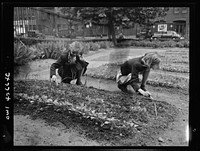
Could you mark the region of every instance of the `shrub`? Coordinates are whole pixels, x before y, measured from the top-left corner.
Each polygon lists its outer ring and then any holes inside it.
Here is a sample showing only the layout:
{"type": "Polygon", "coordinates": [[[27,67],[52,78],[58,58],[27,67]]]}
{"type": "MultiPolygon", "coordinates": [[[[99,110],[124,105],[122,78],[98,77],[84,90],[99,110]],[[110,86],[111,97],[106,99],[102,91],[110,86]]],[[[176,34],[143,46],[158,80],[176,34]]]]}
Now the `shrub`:
{"type": "Polygon", "coordinates": [[[189,41],[185,41],[187,40],[183,41],[183,44],[185,48],[189,48],[189,41]]]}
{"type": "Polygon", "coordinates": [[[23,45],[20,43],[15,42],[14,45],[14,66],[17,66],[24,65],[30,61],[34,58],[34,55],[32,49],[29,49],[31,48],[24,46],[26,45],[23,45]]]}
{"type": "Polygon", "coordinates": [[[90,49],[90,44],[88,43],[83,43],[82,41],[83,47],[83,53],[88,53],[90,49]]]}
{"type": "Polygon", "coordinates": [[[98,43],[89,42],[89,43],[80,42],[74,41],[76,42],[47,42],[39,43],[36,45],[31,47],[35,55],[36,60],[38,58],[46,59],[48,58],[55,59],[59,58],[59,57],[64,51],[73,50],[71,51],[76,51],[84,53],[87,53],[89,51],[97,51],[100,47],[98,43]]]}
{"type": "Polygon", "coordinates": [[[152,47],[152,42],[150,41],[145,41],[146,45],[145,43],[145,47],[152,47]]]}
{"type": "Polygon", "coordinates": [[[109,41],[100,41],[102,42],[97,42],[99,45],[100,49],[105,49],[113,47],[113,43],[109,41]]]}
{"type": "Polygon", "coordinates": [[[137,46],[135,47],[140,46],[140,41],[132,41],[131,44],[133,46],[137,46]]]}
{"type": "Polygon", "coordinates": [[[97,51],[100,47],[98,43],[94,43],[90,42],[89,43],[79,42],[76,41],[72,43],[68,41],[69,42],[55,42],[49,41],[51,42],[45,42],[39,43],[35,45],[30,47],[34,54],[34,59],[45,59],[49,58],[54,59],[58,59],[63,52],[66,51],[70,50],[75,51],[81,52],[83,53],[87,53],[89,51],[97,51]]]}
{"type": "Polygon", "coordinates": [[[189,46],[189,41],[183,40],[185,41],[180,41],[176,44],[176,48],[177,47],[184,48],[182,47],[188,48],[189,46]]]}
{"type": "Polygon", "coordinates": [[[39,55],[38,58],[48,59],[47,58],[55,59],[59,58],[59,57],[63,52],[64,50],[65,52],[66,45],[65,43],[59,42],[42,42],[44,43],[40,43],[36,45],[36,47],[39,52],[36,53],[39,55]]]}
{"type": "Polygon", "coordinates": [[[33,60],[38,59],[40,59],[43,53],[41,52],[43,51],[38,51],[38,49],[36,45],[33,45],[32,47],[31,45],[29,49],[32,50],[33,54],[33,60]]]}
{"type": "Polygon", "coordinates": [[[152,47],[154,48],[158,48],[160,46],[160,42],[158,41],[156,41],[152,43],[152,47]]]}
{"type": "Polygon", "coordinates": [[[83,46],[82,42],[80,42],[74,41],[76,42],[71,42],[73,43],[69,44],[69,50],[72,50],[70,51],[75,52],[82,53],[84,49],[84,44],[83,46]]]}
{"type": "Polygon", "coordinates": [[[47,40],[40,39],[30,38],[18,37],[14,37],[14,41],[17,42],[19,42],[19,40],[23,42],[26,46],[30,46],[35,45],[42,42],[49,41],[47,40]]]}
{"type": "Polygon", "coordinates": [[[96,51],[99,50],[100,47],[98,43],[89,42],[90,49],[88,50],[92,51],[96,51]]]}

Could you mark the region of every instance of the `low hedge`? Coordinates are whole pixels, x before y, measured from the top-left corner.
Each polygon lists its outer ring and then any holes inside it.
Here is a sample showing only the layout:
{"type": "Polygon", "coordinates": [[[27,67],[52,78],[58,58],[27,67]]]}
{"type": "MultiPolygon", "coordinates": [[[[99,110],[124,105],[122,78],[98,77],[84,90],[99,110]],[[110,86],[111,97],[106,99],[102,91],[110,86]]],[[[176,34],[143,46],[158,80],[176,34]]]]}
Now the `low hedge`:
{"type": "Polygon", "coordinates": [[[24,43],[25,45],[29,46],[36,45],[36,44],[49,41],[50,40],[45,39],[41,39],[31,38],[15,37],[14,38],[14,42],[19,42],[20,41],[24,43]]]}
{"type": "MultiPolygon", "coordinates": [[[[170,47],[189,48],[189,42],[188,40],[174,41],[173,40],[163,41],[155,40],[157,41],[143,40],[127,39],[119,40],[117,38],[117,47],[127,47],[131,46],[138,47],[146,47],[159,48],[170,47]]],[[[104,50],[105,49],[108,48],[113,47],[113,44],[111,40],[105,39],[83,39],[77,40],[77,39],[75,40],[61,40],[64,41],[66,43],[70,43],[74,41],[79,41],[85,43],[93,43],[94,45],[89,47],[92,49],[92,51],[97,50],[103,45],[104,50]],[[97,45],[98,43],[100,46],[100,47],[97,45]]],[[[29,46],[34,45],[38,43],[47,42],[59,42],[59,40],[53,39],[40,39],[32,38],[14,37],[14,41],[18,41],[21,40],[24,44],[29,46]]]]}
{"type": "Polygon", "coordinates": [[[172,47],[187,48],[189,48],[189,42],[188,40],[174,41],[171,40],[167,41],[157,41],[159,40],[155,41],[143,40],[140,41],[136,40],[132,40],[129,39],[122,41],[117,44],[118,47],[127,47],[131,46],[138,47],[148,47],[157,48],[172,47]]]}
{"type": "MultiPolygon", "coordinates": [[[[15,64],[18,65],[23,65],[29,61],[37,59],[58,59],[63,52],[69,50],[69,44],[72,42],[70,41],[65,42],[53,41],[42,41],[34,39],[33,41],[26,41],[24,45],[24,41],[20,41],[20,43],[18,38],[17,43],[15,40],[14,51],[15,55],[14,56],[15,64]],[[33,45],[31,44],[36,43],[33,45]],[[29,44],[26,43],[28,42],[29,44]]],[[[81,49],[82,53],[87,53],[90,51],[96,51],[102,48],[105,49],[112,47],[112,43],[107,41],[103,41],[99,42],[95,42],[97,43],[89,42],[79,42],[80,44],[81,49]]]]}
{"type": "Polygon", "coordinates": [[[14,66],[17,66],[24,65],[29,62],[29,61],[33,59],[34,56],[33,51],[24,45],[23,45],[20,43],[14,43],[14,66]]]}

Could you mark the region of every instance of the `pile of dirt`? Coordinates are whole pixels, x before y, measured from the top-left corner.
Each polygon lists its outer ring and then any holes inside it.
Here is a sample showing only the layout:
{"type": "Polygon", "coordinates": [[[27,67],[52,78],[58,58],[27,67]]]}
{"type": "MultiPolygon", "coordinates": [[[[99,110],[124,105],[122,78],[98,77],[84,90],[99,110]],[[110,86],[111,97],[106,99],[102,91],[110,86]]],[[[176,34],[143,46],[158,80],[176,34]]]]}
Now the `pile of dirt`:
{"type": "Polygon", "coordinates": [[[61,84],[57,86],[45,80],[33,80],[21,81],[14,81],[14,110],[15,114],[21,114],[30,115],[34,118],[40,118],[44,119],[50,123],[58,122],[58,121],[64,124],[68,127],[74,127],[81,133],[89,138],[97,140],[106,140],[114,144],[123,145],[135,145],[140,146],[146,144],[147,140],[149,141],[153,139],[153,136],[162,132],[166,129],[171,122],[173,122],[178,112],[176,108],[168,103],[155,100],[151,100],[137,95],[128,96],[122,93],[116,92],[111,92],[88,87],[65,84],[61,84]],[[128,140],[130,141],[123,141],[128,140]]]}

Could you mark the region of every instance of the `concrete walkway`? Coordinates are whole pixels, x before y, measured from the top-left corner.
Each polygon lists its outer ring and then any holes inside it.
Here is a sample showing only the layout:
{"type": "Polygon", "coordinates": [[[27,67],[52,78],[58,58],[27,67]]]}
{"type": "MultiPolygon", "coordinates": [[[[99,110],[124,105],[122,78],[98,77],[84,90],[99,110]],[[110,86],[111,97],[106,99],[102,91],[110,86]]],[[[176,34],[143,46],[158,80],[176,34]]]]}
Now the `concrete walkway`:
{"type": "Polygon", "coordinates": [[[84,56],[85,60],[89,62],[90,63],[88,67],[89,68],[97,67],[102,65],[105,64],[115,62],[117,61],[118,62],[124,61],[131,58],[141,56],[148,52],[153,52],[155,51],[159,53],[163,53],[167,50],[162,49],[158,49],[136,48],[113,48],[111,49],[102,49],[98,51],[99,52],[92,54],[94,55],[86,54],[84,56]]]}

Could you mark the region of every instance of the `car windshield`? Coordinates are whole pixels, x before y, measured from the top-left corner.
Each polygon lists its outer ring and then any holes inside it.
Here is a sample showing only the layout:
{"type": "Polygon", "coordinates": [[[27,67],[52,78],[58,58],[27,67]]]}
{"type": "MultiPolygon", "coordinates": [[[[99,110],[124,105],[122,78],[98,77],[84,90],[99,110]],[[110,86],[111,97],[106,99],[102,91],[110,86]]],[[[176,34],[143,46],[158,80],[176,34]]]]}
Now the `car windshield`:
{"type": "Polygon", "coordinates": [[[168,34],[176,34],[176,32],[174,31],[168,31],[168,34]]]}

